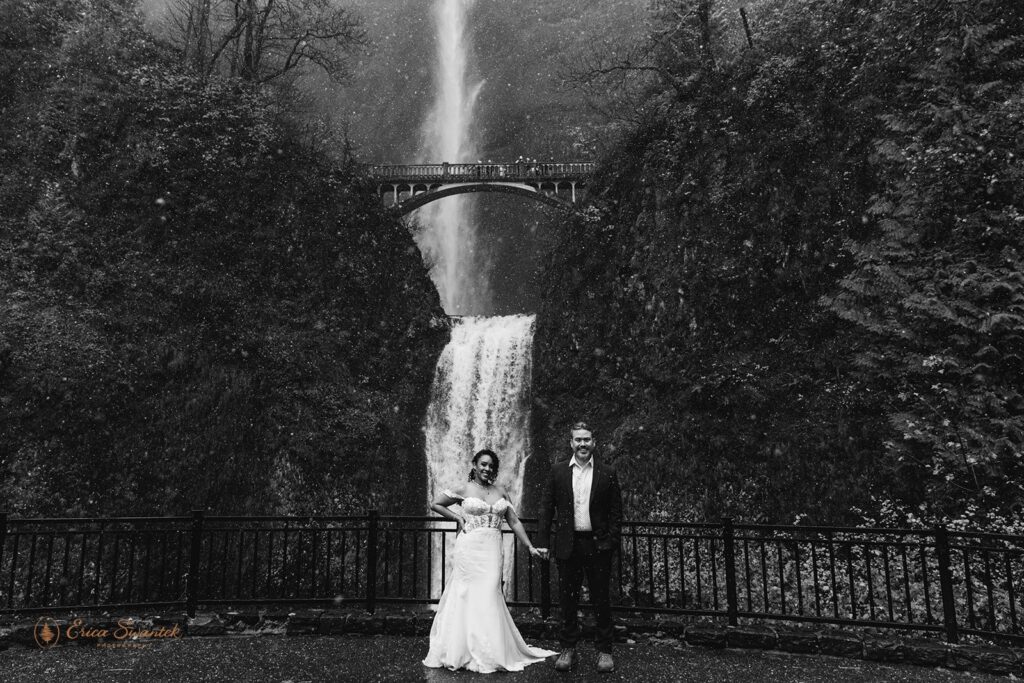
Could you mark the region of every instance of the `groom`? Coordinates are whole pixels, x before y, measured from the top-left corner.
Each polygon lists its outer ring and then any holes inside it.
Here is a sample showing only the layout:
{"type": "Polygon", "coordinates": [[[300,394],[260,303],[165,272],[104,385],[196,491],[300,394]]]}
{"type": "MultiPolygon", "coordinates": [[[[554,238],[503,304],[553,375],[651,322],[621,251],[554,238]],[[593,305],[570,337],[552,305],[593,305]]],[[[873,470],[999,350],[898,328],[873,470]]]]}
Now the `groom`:
{"type": "Polygon", "coordinates": [[[558,517],[555,553],[558,562],[560,602],[562,619],[560,638],[562,650],[554,665],[557,671],[571,670],[576,657],[575,647],[580,637],[578,606],[583,579],[587,580],[591,600],[596,612],[596,647],[599,652],[598,672],[612,672],[615,666],[611,651],[614,632],[610,607],[610,577],[613,553],[619,549],[621,525],[621,493],[616,471],[610,466],[594,460],[595,439],[587,423],[577,422],[572,426],[570,443],[573,454],[568,462],[560,461],[553,464],[541,504],[538,540],[538,547],[548,548],[553,518],[558,517]]]}

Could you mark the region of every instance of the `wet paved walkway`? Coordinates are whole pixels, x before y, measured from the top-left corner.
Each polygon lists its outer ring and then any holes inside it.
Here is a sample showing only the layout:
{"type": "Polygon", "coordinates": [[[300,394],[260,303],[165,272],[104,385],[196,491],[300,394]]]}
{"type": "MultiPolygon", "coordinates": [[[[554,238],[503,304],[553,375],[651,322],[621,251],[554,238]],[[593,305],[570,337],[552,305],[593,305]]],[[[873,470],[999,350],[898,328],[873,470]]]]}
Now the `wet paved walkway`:
{"type": "MultiPolygon", "coordinates": [[[[419,664],[427,649],[427,639],[395,636],[279,636],[199,637],[151,644],[144,649],[103,649],[85,646],[61,647],[46,651],[19,647],[0,652],[0,682],[77,681],[100,683],[111,681],[266,681],[280,683],[332,681],[401,681],[517,683],[535,683],[545,681],[628,681],[632,682],[719,681],[742,683],[909,681],[922,682],[969,681],[1004,681],[1009,679],[983,674],[822,656],[748,650],[715,650],[668,643],[642,643],[616,646],[617,670],[610,675],[596,674],[596,652],[588,644],[580,648],[581,659],[573,672],[564,675],[554,671],[549,663],[534,664],[521,673],[479,674],[428,669],[419,664]]],[[[557,650],[556,642],[537,641],[533,644],[557,650]]]]}

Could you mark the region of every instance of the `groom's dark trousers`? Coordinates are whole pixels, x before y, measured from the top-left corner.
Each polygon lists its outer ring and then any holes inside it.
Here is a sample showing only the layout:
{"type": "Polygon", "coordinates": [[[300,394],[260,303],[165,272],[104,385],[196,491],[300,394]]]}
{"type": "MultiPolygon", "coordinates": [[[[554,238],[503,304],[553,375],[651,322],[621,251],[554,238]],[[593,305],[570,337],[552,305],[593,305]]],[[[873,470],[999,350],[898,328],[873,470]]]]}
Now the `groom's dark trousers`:
{"type": "Polygon", "coordinates": [[[574,532],[570,558],[558,560],[560,603],[562,618],[562,628],[560,634],[560,643],[563,648],[575,647],[580,638],[581,631],[578,616],[578,610],[582,584],[585,577],[590,595],[590,601],[596,611],[596,650],[610,653],[614,634],[610,605],[610,577],[613,551],[609,549],[602,550],[598,549],[592,532],[574,532]]]}
{"type": "Polygon", "coordinates": [[[582,582],[586,579],[591,602],[596,612],[596,648],[602,652],[610,652],[614,633],[610,607],[610,580],[612,557],[619,547],[621,531],[621,493],[616,470],[595,460],[589,507],[591,531],[575,531],[572,476],[567,460],[554,463],[542,497],[537,543],[538,547],[550,547],[549,541],[554,540],[554,556],[558,562],[560,605],[562,614],[561,647],[574,648],[580,637],[578,610],[582,582]],[[555,534],[551,539],[551,529],[556,516],[558,522],[555,534]]]}

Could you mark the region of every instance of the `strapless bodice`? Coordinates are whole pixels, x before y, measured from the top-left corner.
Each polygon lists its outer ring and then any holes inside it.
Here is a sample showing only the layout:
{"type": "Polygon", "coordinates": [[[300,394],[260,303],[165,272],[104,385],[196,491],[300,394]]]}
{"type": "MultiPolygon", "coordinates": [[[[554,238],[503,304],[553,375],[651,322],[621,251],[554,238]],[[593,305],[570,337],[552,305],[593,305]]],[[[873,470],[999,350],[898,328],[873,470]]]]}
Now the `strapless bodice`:
{"type": "Polygon", "coordinates": [[[446,495],[459,500],[464,514],[464,527],[467,532],[479,529],[500,529],[505,517],[506,511],[511,505],[508,500],[503,498],[491,504],[477,497],[473,496],[463,498],[449,491],[445,491],[446,495]]]}

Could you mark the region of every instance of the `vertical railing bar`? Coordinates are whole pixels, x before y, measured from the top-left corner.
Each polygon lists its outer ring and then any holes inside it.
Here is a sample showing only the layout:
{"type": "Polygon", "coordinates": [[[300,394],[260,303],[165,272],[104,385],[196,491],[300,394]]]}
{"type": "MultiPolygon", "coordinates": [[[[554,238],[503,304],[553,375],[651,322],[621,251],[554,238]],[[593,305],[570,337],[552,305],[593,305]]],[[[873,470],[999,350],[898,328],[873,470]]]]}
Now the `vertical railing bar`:
{"type": "Polygon", "coordinates": [[[1011,619],[1011,628],[1013,632],[1018,632],[1018,620],[1016,608],[1016,601],[1014,588],[1011,555],[1008,550],[1004,553],[1007,582],[1007,589],[1011,619]]]}
{"type": "Polygon", "coordinates": [[[693,539],[695,567],[696,591],[696,604],[697,608],[703,608],[704,604],[702,590],[701,567],[699,545],[701,538],[695,534],[693,539]]]}
{"type": "Polygon", "coordinates": [[[942,600],[943,614],[943,620],[945,628],[945,634],[947,642],[954,643],[958,642],[958,626],[956,616],[952,582],[951,561],[947,530],[943,527],[937,527],[934,531],[942,600]]]}
{"type": "Polygon", "coordinates": [[[687,604],[686,593],[686,580],[685,559],[685,555],[683,538],[679,537],[677,540],[677,554],[679,559],[680,575],[681,608],[685,609],[687,604]]]}
{"type": "Polygon", "coordinates": [[[31,539],[27,569],[25,594],[24,596],[25,606],[32,606],[31,597],[32,599],[32,589],[35,565],[35,557],[38,534],[34,530],[31,534],[31,539]]]}
{"type": "MultiPolygon", "coordinates": [[[[85,590],[85,565],[87,553],[88,538],[84,529],[81,533],[81,551],[79,555],[79,561],[78,580],[76,602],[80,604],[84,604],[84,599],[83,595],[85,590]]],[[[18,555],[15,552],[15,557],[18,555]]]]}
{"type": "MultiPolygon", "coordinates": [[[[13,538],[11,560],[11,572],[8,589],[8,608],[11,609],[14,607],[14,601],[17,567],[19,556],[18,548],[19,548],[21,532],[10,533],[13,538]]],[[[80,577],[83,575],[80,572],[80,577]]]]}
{"type": "Polygon", "coordinates": [[[50,586],[52,578],[52,565],[53,543],[55,532],[52,531],[47,533],[47,551],[45,575],[45,582],[43,588],[43,604],[46,605],[49,601],[50,586]]]}
{"type": "Polygon", "coordinates": [[[413,530],[411,537],[413,546],[412,553],[412,574],[411,578],[412,586],[412,598],[419,598],[418,583],[419,569],[420,565],[419,560],[419,538],[422,535],[413,530]]]}
{"type": "MultiPolygon", "coordinates": [[[[550,616],[551,610],[551,560],[542,562],[540,566],[541,572],[540,584],[541,594],[541,616],[546,619],[550,616]]],[[[615,553],[620,556],[620,568],[621,566],[621,552],[615,553]]],[[[621,589],[621,572],[620,574],[619,584],[621,589]]]]}
{"type": "Polygon", "coordinates": [[[983,548],[983,555],[985,563],[986,585],[986,589],[988,602],[990,631],[995,632],[996,628],[995,616],[996,608],[993,591],[993,581],[990,552],[988,548],[983,548]]]}
{"type": "Polygon", "coordinates": [[[105,524],[101,519],[97,536],[96,572],[94,577],[93,598],[93,605],[101,604],[101,586],[103,554],[103,535],[105,524]]]}
{"type": "Polygon", "coordinates": [[[339,587],[338,594],[344,594],[347,574],[348,540],[348,532],[354,531],[350,528],[343,528],[341,531],[340,542],[341,550],[340,555],[342,560],[340,566],[339,587]]]}
{"type": "Polygon", "coordinates": [[[668,552],[668,546],[669,536],[666,534],[662,536],[662,564],[664,569],[663,576],[664,580],[665,604],[666,608],[671,606],[670,583],[670,568],[668,552]]]}
{"type": "Polygon", "coordinates": [[[151,544],[152,534],[157,532],[151,532],[145,534],[144,538],[145,542],[144,547],[144,561],[142,585],[142,602],[148,602],[153,601],[149,589],[150,576],[152,567],[151,558],[151,544]]]}
{"type": "Polygon", "coordinates": [[[183,575],[182,569],[182,565],[184,553],[183,546],[185,534],[183,530],[179,530],[175,533],[176,557],[176,570],[174,574],[174,594],[178,597],[185,597],[183,591],[181,584],[181,580],[183,575]]]}
{"type": "Polygon", "coordinates": [[[929,577],[930,573],[926,553],[926,544],[923,538],[918,544],[922,575],[924,595],[926,623],[931,624],[934,620],[931,607],[930,584],[929,577]]]}
{"type": "Polygon", "coordinates": [[[447,532],[442,528],[440,532],[441,542],[440,546],[441,554],[441,586],[446,585],[447,579],[446,573],[447,565],[447,532]]]}
{"type": "Polygon", "coordinates": [[[371,510],[367,518],[368,529],[367,536],[366,592],[366,610],[372,615],[375,611],[376,596],[377,544],[378,524],[379,514],[377,510],[371,510]]]}
{"type": "Polygon", "coordinates": [[[618,588],[618,594],[622,596],[623,588],[623,553],[621,549],[616,553],[617,559],[617,568],[618,570],[616,579],[618,588]]]}
{"type": "MultiPolygon", "coordinates": [[[[63,580],[59,581],[59,602],[62,606],[66,604],[67,592],[67,579],[69,575],[68,566],[71,558],[70,553],[71,539],[73,535],[71,531],[65,531],[62,537],[64,544],[64,551],[61,576],[63,580]]],[[[0,548],[2,548],[2,539],[0,539],[0,548]]],[[[0,532],[1,537],[3,532],[0,532]]],[[[1,567],[3,562],[0,562],[1,567]]]]}
{"type": "Polygon", "coordinates": [[[871,564],[871,545],[868,541],[863,544],[865,561],[865,568],[870,617],[873,622],[875,619],[875,604],[873,588],[874,585],[871,564]]]}
{"type": "Polygon", "coordinates": [[[914,623],[911,598],[910,594],[909,575],[909,568],[907,554],[907,544],[905,541],[900,544],[901,558],[901,564],[904,582],[904,606],[907,616],[908,623],[912,624],[914,623]]]}
{"type": "Polygon", "coordinates": [[[230,539],[233,531],[236,530],[226,528],[221,531],[222,542],[221,546],[222,550],[221,556],[219,560],[221,572],[220,581],[220,599],[226,599],[230,596],[227,590],[227,569],[229,562],[229,553],[230,539]]]}
{"type": "Polygon", "coordinates": [[[282,531],[282,555],[281,576],[280,576],[278,596],[282,598],[287,597],[289,569],[289,552],[290,519],[285,519],[282,531]]]}
{"type": "Polygon", "coordinates": [[[198,574],[205,514],[203,510],[192,510],[189,569],[186,584],[186,610],[189,617],[195,617],[198,601],[198,574]]]}
{"type": "Polygon", "coordinates": [[[132,597],[135,593],[134,592],[135,554],[137,545],[136,540],[138,535],[141,531],[137,525],[131,531],[128,537],[129,546],[128,565],[128,571],[126,579],[126,585],[129,592],[128,598],[130,602],[133,602],[132,597]]]}
{"type": "Polygon", "coordinates": [[[384,568],[383,577],[383,595],[390,595],[390,569],[391,560],[390,545],[391,533],[390,526],[387,525],[383,527],[384,568]]]}
{"type": "Polygon", "coordinates": [[[719,589],[716,541],[718,540],[713,536],[708,537],[709,547],[711,585],[712,601],[712,606],[715,611],[719,611],[719,589]]]}
{"type": "Polygon", "coordinates": [[[215,592],[213,582],[211,576],[215,566],[214,555],[214,548],[217,535],[217,529],[204,529],[206,540],[205,544],[207,561],[204,566],[203,579],[199,586],[204,595],[211,597],[215,597],[215,592]]]}
{"type": "Polygon", "coordinates": [[[816,551],[817,547],[816,539],[811,541],[811,553],[812,569],[815,603],[815,616],[819,618],[821,617],[820,595],[821,591],[819,576],[818,563],[816,551]]]}
{"type": "Polygon", "coordinates": [[[235,574],[235,582],[233,592],[234,597],[241,599],[244,593],[243,584],[243,572],[245,549],[246,528],[244,524],[240,524],[237,530],[238,537],[237,556],[237,562],[235,574]]]}
{"type": "Polygon", "coordinates": [[[743,540],[744,570],[744,580],[747,609],[748,612],[753,611],[752,602],[751,574],[749,552],[749,538],[744,535],[743,540]]]}
{"type": "Polygon", "coordinates": [[[767,554],[767,545],[766,540],[763,535],[759,539],[761,567],[761,578],[763,601],[762,609],[764,614],[768,614],[770,609],[770,603],[768,579],[767,554]]]}
{"type": "Polygon", "coordinates": [[[776,548],[780,595],[781,615],[787,615],[787,608],[785,584],[783,553],[780,540],[776,538],[775,546],[776,548]]]}
{"type": "Polygon", "coordinates": [[[656,605],[655,592],[653,549],[654,534],[651,533],[646,536],[648,571],[648,584],[650,591],[652,606],[656,605]]]}
{"type": "Polygon", "coordinates": [[[274,540],[276,528],[272,524],[268,528],[267,559],[266,582],[263,591],[269,597],[273,591],[274,583],[273,570],[274,540]]]}
{"type": "Polygon", "coordinates": [[[404,542],[405,534],[403,529],[398,529],[398,555],[399,559],[398,570],[398,597],[405,597],[404,588],[404,578],[405,574],[404,569],[405,565],[404,542]]]}
{"type": "Polygon", "coordinates": [[[638,552],[637,527],[635,524],[631,526],[631,564],[632,570],[631,581],[633,594],[632,597],[635,604],[639,596],[639,589],[638,552]]]}
{"type": "Polygon", "coordinates": [[[318,590],[317,576],[320,565],[320,540],[323,530],[322,528],[314,528],[310,530],[313,548],[312,559],[312,568],[309,585],[310,587],[309,598],[316,598],[318,590]]]}
{"type": "Polygon", "coordinates": [[[884,577],[886,589],[886,596],[888,613],[890,622],[894,621],[894,614],[892,593],[891,586],[891,575],[889,559],[889,549],[890,545],[887,543],[880,544],[883,555],[883,561],[884,577]]]}
{"type": "Polygon", "coordinates": [[[116,601],[119,595],[118,588],[118,574],[120,566],[120,549],[122,534],[118,529],[113,532],[113,557],[110,584],[110,590],[109,595],[112,602],[116,601]]]}
{"type": "Polygon", "coordinates": [[[858,619],[855,582],[853,567],[853,559],[854,545],[852,541],[844,542],[847,549],[847,567],[850,593],[851,613],[851,619],[858,619]]]}
{"type": "Polygon", "coordinates": [[[332,597],[332,593],[339,595],[341,591],[333,592],[333,585],[331,579],[333,561],[332,544],[332,540],[335,530],[328,525],[325,529],[326,536],[325,543],[325,566],[323,574],[324,578],[324,585],[323,592],[325,597],[332,597]]]}
{"type": "Polygon", "coordinates": [[[512,539],[513,569],[513,588],[512,592],[513,600],[518,601],[519,589],[519,547],[518,540],[513,534],[512,539]]]}
{"type": "Polygon", "coordinates": [[[966,545],[959,548],[963,557],[964,569],[964,579],[968,611],[968,624],[970,628],[977,628],[974,602],[973,589],[973,582],[970,563],[970,557],[966,545]]]}
{"type": "Polygon", "coordinates": [[[723,516],[722,520],[726,587],[727,609],[728,618],[730,626],[736,626],[738,622],[738,605],[735,564],[735,536],[732,518],[723,516]]]}
{"type": "Polygon", "coordinates": [[[255,599],[258,592],[259,554],[260,529],[258,525],[254,524],[252,528],[252,556],[250,576],[251,576],[251,589],[250,598],[255,599]]]}
{"type": "Polygon", "coordinates": [[[162,600],[166,599],[165,584],[164,584],[167,567],[167,540],[168,530],[163,530],[159,536],[160,558],[158,564],[159,570],[159,582],[157,590],[158,599],[162,600]]]}
{"type": "Polygon", "coordinates": [[[797,588],[797,614],[803,616],[804,612],[803,605],[802,567],[800,551],[800,541],[797,537],[793,539],[794,547],[794,557],[797,588]]]}
{"type": "Polygon", "coordinates": [[[839,609],[838,607],[839,601],[834,550],[834,532],[829,531],[827,535],[828,543],[829,568],[830,574],[833,609],[833,614],[834,618],[839,619],[839,609]]]}

